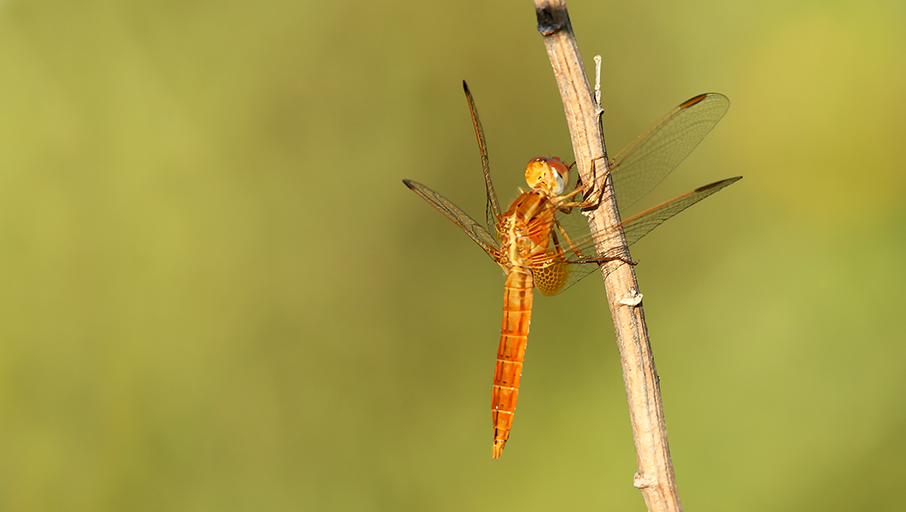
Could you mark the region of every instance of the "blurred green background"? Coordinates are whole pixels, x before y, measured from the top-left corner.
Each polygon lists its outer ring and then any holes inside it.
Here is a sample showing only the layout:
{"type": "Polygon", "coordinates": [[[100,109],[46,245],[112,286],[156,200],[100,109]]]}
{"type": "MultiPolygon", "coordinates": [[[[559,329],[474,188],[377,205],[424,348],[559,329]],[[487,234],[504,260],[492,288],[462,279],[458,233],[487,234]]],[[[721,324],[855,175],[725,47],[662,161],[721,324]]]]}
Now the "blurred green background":
{"type": "MultiPolygon", "coordinates": [[[[641,495],[631,484],[636,464],[616,346],[600,279],[591,277],[559,297],[537,299],[516,425],[501,461],[491,461],[490,392],[501,312],[503,274],[460,231],[401,184],[402,177],[428,183],[480,219],[484,212],[479,160],[460,82],[468,79],[482,115],[501,201],[514,199],[526,161],[535,156],[573,157],[561,106],[530,2],[245,2],[4,0],[0,5],[0,495],[0,509],[12,511],[439,510],[645,510],[641,495]]],[[[698,93],[718,90],[731,98],[731,111],[693,155],[640,206],[646,207],[711,181],[739,174],[746,179],[666,224],[633,248],[659,372],[680,494],[687,510],[903,510],[896,488],[906,477],[906,355],[903,290],[906,279],[906,143],[906,4],[899,2],[610,2],[569,0],[570,14],[589,70],[595,53],[603,55],[604,124],[612,155],[674,106],[698,93]]]]}

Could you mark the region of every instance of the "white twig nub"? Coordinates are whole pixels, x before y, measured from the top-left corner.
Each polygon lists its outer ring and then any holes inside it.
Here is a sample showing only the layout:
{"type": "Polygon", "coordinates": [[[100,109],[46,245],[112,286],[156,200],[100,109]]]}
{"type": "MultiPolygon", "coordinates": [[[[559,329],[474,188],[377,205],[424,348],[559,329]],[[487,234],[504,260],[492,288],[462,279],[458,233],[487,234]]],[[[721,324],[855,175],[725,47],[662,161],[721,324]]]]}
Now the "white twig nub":
{"type": "Polygon", "coordinates": [[[595,84],[594,93],[595,101],[597,105],[598,109],[603,110],[601,106],[601,84],[600,80],[601,74],[601,62],[602,60],[600,55],[594,55],[595,69],[595,84]]]}
{"type": "Polygon", "coordinates": [[[638,291],[633,289],[631,298],[623,298],[619,300],[619,303],[624,306],[633,307],[637,306],[641,303],[643,298],[643,294],[639,293],[638,291]]]}
{"type": "Polygon", "coordinates": [[[634,487],[640,489],[644,489],[652,486],[654,482],[650,479],[646,477],[640,472],[636,472],[634,476],[633,483],[634,487]]]}

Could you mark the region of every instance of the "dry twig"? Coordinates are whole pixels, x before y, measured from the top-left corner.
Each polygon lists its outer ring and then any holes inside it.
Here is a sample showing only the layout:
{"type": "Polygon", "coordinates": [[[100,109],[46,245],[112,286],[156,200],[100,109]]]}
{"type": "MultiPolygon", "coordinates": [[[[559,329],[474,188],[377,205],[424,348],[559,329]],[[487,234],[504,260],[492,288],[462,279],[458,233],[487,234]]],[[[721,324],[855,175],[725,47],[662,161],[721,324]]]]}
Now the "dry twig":
{"type": "MultiPolygon", "coordinates": [[[[682,510],[676,485],[669,449],[659,385],[636,278],[632,266],[621,262],[610,262],[605,265],[604,280],[620,353],[637,455],[638,470],[633,484],[640,489],[650,512],[677,512],[682,510]]],[[[607,177],[603,185],[607,187],[601,206],[588,214],[592,233],[606,232],[606,227],[619,225],[620,217],[612,191],[609,167],[600,121],[601,107],[595,101],[585,73],[564,0],[534,0],[538,22],[561,94],[578,168],[584,183],[592,183],[594,178],[607,177]],[[594,177],[591,172],[593,160],[597,170],[594,177]]],[[[610,254],[614,247],[597,247],[599,254],[610,254]]]]}

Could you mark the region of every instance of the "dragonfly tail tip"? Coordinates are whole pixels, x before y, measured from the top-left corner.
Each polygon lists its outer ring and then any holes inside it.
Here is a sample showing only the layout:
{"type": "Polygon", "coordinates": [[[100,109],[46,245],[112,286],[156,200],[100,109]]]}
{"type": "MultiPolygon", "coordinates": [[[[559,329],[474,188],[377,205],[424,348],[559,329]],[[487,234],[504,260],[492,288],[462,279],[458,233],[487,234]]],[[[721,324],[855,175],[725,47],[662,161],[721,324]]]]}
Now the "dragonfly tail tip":
{"type": "Polygon", "coordinates": [[[499,440],[495,440],[494,444],[492,448],[492,457],[494,460],[498,459],[501,455],[504,447],[505,441],[499,440]]]}

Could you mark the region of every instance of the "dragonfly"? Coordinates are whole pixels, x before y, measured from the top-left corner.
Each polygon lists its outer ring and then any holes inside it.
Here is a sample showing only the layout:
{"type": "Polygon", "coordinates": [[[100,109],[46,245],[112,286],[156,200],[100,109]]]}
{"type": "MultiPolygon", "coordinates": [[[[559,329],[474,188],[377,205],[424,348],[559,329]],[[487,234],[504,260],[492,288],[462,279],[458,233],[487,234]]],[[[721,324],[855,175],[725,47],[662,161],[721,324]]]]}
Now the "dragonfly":
{"type": "MultiPolygon", "coordinates": [[[[583,213],[598,206],[603,196],[605,179],[596,176],[586,185],[579,179],[570,187],[570,166],[556,158],[534,157],[526,167],[525,175],[529,190],[522,192],[504,212],[492,183],[486,142],[473,97],[465,81],[463,86],[478,143],[484,177],[487,203],[485,227],[440,194],[417,182],[406,179],[403,183],[456,224],[503,269],[505,274],[503,318],[492,389],[493,459],[500,458],[512,427],[523,368],[535,287],[542,295],[556,295],[610,261],[634,265],[626,249],[668,219],[707,197],[740,180],[739,176],[705,185],[625,219],[603,232],[591,234],[583,213]],[[595,247],[614,247],[600,254],[595,247]]],[[[633,204],[657,185],[698,145],[724,115],[729,107],[729,98],[717,92],[697,95],[677,106],[610,161],[610,172],[616,201],[621,210],[633,204]]]]}

